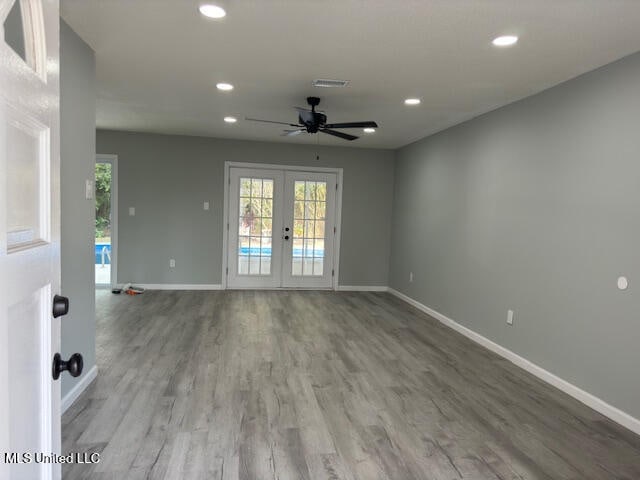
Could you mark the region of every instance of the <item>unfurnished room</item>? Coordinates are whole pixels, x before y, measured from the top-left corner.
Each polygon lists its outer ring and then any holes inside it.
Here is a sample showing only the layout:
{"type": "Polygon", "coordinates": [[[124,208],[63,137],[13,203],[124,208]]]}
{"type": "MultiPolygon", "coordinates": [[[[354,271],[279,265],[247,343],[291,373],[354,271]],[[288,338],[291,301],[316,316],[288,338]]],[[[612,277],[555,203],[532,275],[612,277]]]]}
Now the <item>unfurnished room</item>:
{"type": "Polygon", "coordinates": [[[0,0],[0,480],[640,480],[640,161],[640,0],[0,0]]]}

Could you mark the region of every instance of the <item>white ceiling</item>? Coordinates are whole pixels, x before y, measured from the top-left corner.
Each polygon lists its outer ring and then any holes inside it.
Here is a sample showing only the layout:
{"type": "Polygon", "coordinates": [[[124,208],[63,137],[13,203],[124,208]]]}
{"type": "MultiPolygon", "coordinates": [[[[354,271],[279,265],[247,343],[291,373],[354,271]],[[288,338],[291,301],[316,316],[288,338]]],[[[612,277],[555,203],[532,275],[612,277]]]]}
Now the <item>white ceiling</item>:
{"type": "Polygon", "coordinates": [[[640,0],[211,0],[228,11],[223,20],[206,19],[198,13],[198,0],[62,0],[62,17],[96,51],[98,88],[97,125],[101,128],[259,140],[385,148],[397,148],[432,133],[527,96],[640,50],[640,0]],[[381,125],[377,132],[350,143],[324,135],[280,136],[281,126],[243,121],[245,116],[295,122],[297,118],[292,106],[305,106],[305,96],[320,96],[330,123],[373,119],[381,125]],[[309,83],[315,78],[349,79],[352,83],[344,89],[313,88],[309,83]],[[500,34],[517,34],[521,39],[515,47],[498,49],[489,42],[500,34]],[[220,81],[230,82],[236,86],[230,94],[217,91],[214,85],[220,81]],[[420,107],[406,107],[402,100],[413,96],[423,98],[420,107]],[[238,116],[238,123],[230,126],[222,121],[225,114],[238,116]]]}

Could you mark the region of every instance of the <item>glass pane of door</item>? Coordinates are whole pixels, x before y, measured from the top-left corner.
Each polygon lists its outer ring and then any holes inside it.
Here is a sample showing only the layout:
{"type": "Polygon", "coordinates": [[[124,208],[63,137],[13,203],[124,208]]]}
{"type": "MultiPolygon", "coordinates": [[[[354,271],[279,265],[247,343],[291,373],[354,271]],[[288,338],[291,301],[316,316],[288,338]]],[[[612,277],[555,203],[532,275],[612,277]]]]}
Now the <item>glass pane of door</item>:
{"type": "Polygon", "coordinates": [[[95,174],[95,279],[96,285],[111,285],[112,245],[111,237],[112,227],[112,164],[107,162],[96,163],[95,174]]]}
{"type": "Polygon", "coordinates": [[[324,272],[325,244],[325,221],[327,190],[327,181],[308,181],[302,180],[294,182],[294,196],[293,240],[291,274],[293,276],[323,276],[324,272]]]}
{"type": "Polygon", "coordinates": [[[258,275],[270,275],[272,266],[273,206],[274,180],[269,179],[246,177],[240,177],[240,192],[238,232],[238,274],[254,276],[258,275]]]}

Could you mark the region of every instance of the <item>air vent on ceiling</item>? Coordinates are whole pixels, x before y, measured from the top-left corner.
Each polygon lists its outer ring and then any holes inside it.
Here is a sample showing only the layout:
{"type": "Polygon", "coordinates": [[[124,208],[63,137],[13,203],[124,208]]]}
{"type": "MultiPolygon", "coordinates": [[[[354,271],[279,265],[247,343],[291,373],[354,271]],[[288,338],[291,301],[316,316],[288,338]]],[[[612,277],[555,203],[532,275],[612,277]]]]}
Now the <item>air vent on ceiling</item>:
{"type": "Polygon", "coordinates": [[[311,82],[314,87],[345,87],[349,84],[349,80],[322,79],[316,79],[311,82]]]}

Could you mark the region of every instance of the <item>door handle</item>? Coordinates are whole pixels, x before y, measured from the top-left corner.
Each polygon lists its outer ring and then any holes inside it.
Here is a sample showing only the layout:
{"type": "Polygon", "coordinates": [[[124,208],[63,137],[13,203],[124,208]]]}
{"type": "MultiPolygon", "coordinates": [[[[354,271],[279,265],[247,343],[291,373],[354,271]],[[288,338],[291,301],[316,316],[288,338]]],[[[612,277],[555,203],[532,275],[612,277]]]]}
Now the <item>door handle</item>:
{"type": "Polygon", "coordinates": [[[289,235],[285,235],[284,238],[285,240],[289,240],[289,235]]]}
{"type": "Polygon", "coordinates": [[[69,299],[66,297],[58,295],[54,295],[53,302],[52,312],[54,319],[67,314],[69,310],[69,299]]]}
{"type": "Polygon", "coordinates": [[[77,353],[73,354],[67,361],[63,361],[60,354],[56,353],[54,356],[52,368],[52,376],[54,380],[58,380],[62,371],[68,371],[72,377],[77,377],[81,375],[83,368],[83,358],[81,354],[77,353]]]}

